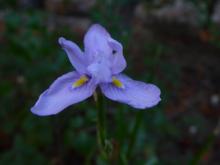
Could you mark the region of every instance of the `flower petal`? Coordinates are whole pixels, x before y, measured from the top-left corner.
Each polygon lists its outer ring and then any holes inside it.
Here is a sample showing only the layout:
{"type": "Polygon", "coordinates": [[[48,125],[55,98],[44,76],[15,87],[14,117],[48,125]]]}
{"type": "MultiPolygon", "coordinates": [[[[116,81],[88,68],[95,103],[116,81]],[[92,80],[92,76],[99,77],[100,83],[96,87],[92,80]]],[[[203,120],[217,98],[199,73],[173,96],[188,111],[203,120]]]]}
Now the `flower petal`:
{"type": "Polygon", "coordinates": [[[92,95],[96,87],[96,86],[91,80],[87,83],[79,87],[75,88],[72,87],[72,85],[76,80],[80,78],[80,74],[76,72],[70,72],[60,77],[45,91],[41,94],[38,100],[35,105],[31,108],[32,113],[33,113],[40,116],[53,115],[58,113],[63,110],[67,107],[73,104],[80,102],[84,100],[92,95]]]}
{"type": "Polygon", "coordinates": [[[59,39],[59,43],[65,51],[66,52],[71,63],[79,73],[83,74],[86,73],[86,68],[88,64],[88,61],[84,54],[78,46],[73,42],[65,39],[66,38],[60,37],[59,39]]]}
{"type": "Polygon", "coordinates": [[[123,46],[117,41],[111,38],[109,40],[109,44],[111,47],[113,51],[112,67],[112,72],[113,74],[117,74],[123,71],[126,67],[126,61],[123,55],[123,46]]]}
{"type": "Polygon", "coordinates": [[[152,84],[147,84],[143,82],[137,81],[131,79],[125,75],[121,74],[120,74],[116,76],[115,77],[123,84],[123,88],[116,87],[113,83],[105,83],[101,84],[101,89],[104,95],[108,98],[118,102],[125,103],[135,108],[142,109],[149,108],[159,103],[160,99],[160,89],[156,86],[152,84]]]}
{"type": "Polygon", "coordinates": [[[88,76],[89,75],[96,80],[97,83],[106,82],[111,82],[111,77],[112,73],[110,67],[111,60],[110,62],[105,56],[101,56],[101,55],[97,57],[92,64],[90,64],[87,68],[88,72],[88,76]]]}
{"type": "Polygon", "coordinates": [[[85,35],[84,40],[85,49],[85,53],[89,55],[90,57],[95,56],[93,55],[98,53],[96,52],[101,52],[105,54],[106,55],[110,55],[111,51],[111,49],[108,43],[108,39],[112,37],[110,35],[105,29],[105,28],[98,24],[95,24],[91,26],[88,31],[85,35]]]}

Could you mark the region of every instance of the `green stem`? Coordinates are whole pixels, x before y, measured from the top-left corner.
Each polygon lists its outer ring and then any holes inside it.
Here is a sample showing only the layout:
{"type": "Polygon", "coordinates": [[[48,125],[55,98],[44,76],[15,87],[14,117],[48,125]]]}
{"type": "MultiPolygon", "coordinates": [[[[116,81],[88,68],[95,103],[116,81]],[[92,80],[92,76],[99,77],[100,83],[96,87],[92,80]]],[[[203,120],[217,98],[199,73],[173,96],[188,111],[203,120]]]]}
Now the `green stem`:
{"type": "Polygon", "coordinates": [[[106,137],[105,124],[105,111],[103,105],[103,96],[99,93],[97,93],[97,98],[96,102],[97,110],[97,135],[99,146],[99,148],[102,154],[105,155],[105,141],[106,137]]]}
{"type": "Polygon", "coordinates": [[[138,132],[141,124],[142,118],[142,114],[141,112],[137,112],[137,113],[134,126],[131,133],[130,140],[128,146],[127,158],[130,158],[131,154],[132,154],[133,150],[137,137],[138,132]]]}

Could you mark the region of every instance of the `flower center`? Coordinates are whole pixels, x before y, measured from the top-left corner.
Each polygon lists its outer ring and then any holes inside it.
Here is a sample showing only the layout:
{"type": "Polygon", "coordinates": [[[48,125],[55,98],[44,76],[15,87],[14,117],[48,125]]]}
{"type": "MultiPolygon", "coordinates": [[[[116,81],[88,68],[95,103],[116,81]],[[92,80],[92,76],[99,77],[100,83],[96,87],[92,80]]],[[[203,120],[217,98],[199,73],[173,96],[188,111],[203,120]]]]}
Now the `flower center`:
{"type": "Polygon", "coordinates": [[[112,81],[111,76],[110,63],[109,59],[104,55],[100,54],[98,54],[95,59],[93,63],[89,65],[87,69],[89,73],[90,76],[94,78],[97,82],[98,83],[106,82],[110,82],[112,81]]]}

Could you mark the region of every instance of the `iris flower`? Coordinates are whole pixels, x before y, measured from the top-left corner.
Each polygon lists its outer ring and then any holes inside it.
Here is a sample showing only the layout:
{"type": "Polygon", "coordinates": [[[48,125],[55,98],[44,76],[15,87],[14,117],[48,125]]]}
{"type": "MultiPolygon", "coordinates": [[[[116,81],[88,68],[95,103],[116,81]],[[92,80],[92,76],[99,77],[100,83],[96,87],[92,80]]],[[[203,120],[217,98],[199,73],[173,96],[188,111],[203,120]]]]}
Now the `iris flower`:
{"type": "Polygon", "coordinates": [[[84,38],[84,52],[73,42],[62,37],[59,39],[59,43],[66,53],[75,70],[65,74],[60,77],[53,82],[48,89],[41,94],[36,103],[31,109],[32,113],[42,116],[57,114],[69,106],[82,101],[93,95],[97,87],[101,87],[101,92],[108,98],[118,102],[127,104],[138,109],[144,109],[152,107],[159,103],[160,99],[160,89],[155,85],[133,80],[124,74],[120,73],[126,68],[126,61],[123,55],[123,48],[120,43],[112,38],[105,28],[98,24],[94,24],[89,29],[84,38]]]}

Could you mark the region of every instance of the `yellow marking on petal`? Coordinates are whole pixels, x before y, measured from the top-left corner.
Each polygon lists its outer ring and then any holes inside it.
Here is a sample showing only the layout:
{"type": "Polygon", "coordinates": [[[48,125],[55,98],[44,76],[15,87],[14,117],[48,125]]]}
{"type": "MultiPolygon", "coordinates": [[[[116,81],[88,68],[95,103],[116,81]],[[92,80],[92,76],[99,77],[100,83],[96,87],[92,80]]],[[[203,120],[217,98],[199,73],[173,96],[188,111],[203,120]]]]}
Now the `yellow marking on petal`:
{"type": "Polygon", "coordinates": [[[120,88],[124,88],[124,86],[122,82],[118,79],[116,77],[112,77],[112,82],[116,87],[120,88]]]}
{"type": "Polygon", "coordinates": [[[84,75],[82,76],[72,84],[72,87],[75,88],[79,87],[85,84],[89,79],[87,76],[84,75]]]}

